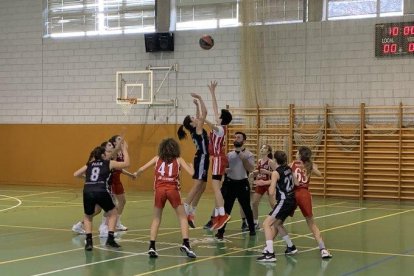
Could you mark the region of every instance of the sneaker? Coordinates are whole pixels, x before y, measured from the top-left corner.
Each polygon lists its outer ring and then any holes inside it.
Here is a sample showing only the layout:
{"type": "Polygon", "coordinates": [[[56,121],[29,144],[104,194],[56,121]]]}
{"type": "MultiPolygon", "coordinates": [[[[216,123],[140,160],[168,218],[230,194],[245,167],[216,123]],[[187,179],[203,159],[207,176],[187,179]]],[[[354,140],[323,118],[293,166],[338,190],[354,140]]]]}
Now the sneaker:
{"type": "Polygon", "coordinates": [[[211,229],[212,225],[212,219],[210,219],[203,227],[203,229],[211,229]]]}
{"type": "Polygon", "coordinates": [[[285,251],[285,254],[288,255],[293,255],[297,253],[299,251],[297,250],[295,245],[290,246],[292,247],[287,247],[285,251]]]}
{"type": "Polygon", "coordinates": [[[224,234],[220,232],[218,232],[215,234],[215,238],[220,241],[223,241],[224,239],[224,234]]]}
{"type": "Polygon", "coordinates": [[[242,232],[245,232],[249,230],[248,226],[245,220],[243,220],[241,227],[242,232]]]}
{"type": "Polygon", "coordinates": [[[217,217],[213,217],[211,220],[211,225],[210,230],[213,231],[216,229],[216,224],[217,226],[218,222],[220,216],[215,216],[217,217]]]}
{"type": "Polygon", "coordinates": [[[147,252],[150,258],[157,258],[158,256],[158,255],[157,251],[153,248],[149,248],[148,252],[147,252]]]}
{"type": "Polygon", "coordinates": [[[83,235],[86,234],[85,230],[83,228],[83,223],[81,222],[77,222],[79,223],[74,224],[72,228],[72,231],[79,234],[83,235]]]}
{"type": "Polygon", "coordinates": [[[261,227],[259,223],[255,223],[255,228],[256,230],[260,230],[261,227]]]}
{"type": "Polygon", "coordinates": [[[115,228],[116,228],[117,231],[127,231],[128,229],[128,228],[120,223],[118,224],[117,224],[115,228]]]}
{"type": "Polygon", "coordinates": [[[122,247],[115,241],[116,240],[110,239],[112,240],[108,239],[107,240],[105,244],[107,247],[118,248],[122,247]]]}
{"type": "Polygon", "coordinates": [[[190,248],[183,244],[182,246],[181,244],[180,250],[181,252],[186,253],[186,255],[190,258],[196,258],[196,254],[190,249],[192,248],[190,248]]]}
{"type": "Polygon", "coordinates": [[[256,231],[250,231],[249,234],[249,236],[256,236],[256,231]]]}
{"type": "Polygon", "coordinates": [[[275,253],[270,253],[267,251],[265,252],[264,252],[262,256],[256,259],[259,262],[276,262],[276,260],[275,253]]]}
{"type": "Polygon", "coordinates": [[[107,238],[108,236],[108,226],[105,224],[101,224],[99,228],[99,237],[103,238],[107,238]]]}
{"type": "Polygon", "coordinates": [[[85,248],[86,251],[92,251],[93,247],[93,244],[91,239],[90,241],[86,241],[85,248]]]}
{"type": "Polygon", "coordinates": [[[325,259],[332,258],[332,256],[328,250],[326,249],[321,249],[321,255],[322,259],[325,259]]]}
{"type": "Polygon", "coordinates": [[[195,228],[196,228],[195,224],[194,223],[194,216],[193,214],[189,214],[187,217],[188,223],[189,226],[194,229],[195,228]]]}
{"type": "Polygon", "coordinates": [[[230,220],[231,216],[227,214],[225,214],[221,216],[218,216],[217,222],[215,226],[214,227],[213,225],[214,229],[218,230],[224,227],[225,224],[230,220]]]}

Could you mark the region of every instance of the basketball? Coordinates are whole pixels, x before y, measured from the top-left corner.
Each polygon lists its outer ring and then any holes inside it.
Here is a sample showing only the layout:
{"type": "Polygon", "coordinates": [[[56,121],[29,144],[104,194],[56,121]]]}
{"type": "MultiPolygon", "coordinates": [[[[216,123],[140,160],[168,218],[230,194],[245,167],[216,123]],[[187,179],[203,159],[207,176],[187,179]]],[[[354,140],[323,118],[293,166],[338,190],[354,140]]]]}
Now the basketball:
{"type": "Polygon", "coordinates": [[[199,43],[200,47],[205,50],[207,50],[211,49],[214,45],[214,39],[209,35],[204,35],[200,38],[199,43]]]}

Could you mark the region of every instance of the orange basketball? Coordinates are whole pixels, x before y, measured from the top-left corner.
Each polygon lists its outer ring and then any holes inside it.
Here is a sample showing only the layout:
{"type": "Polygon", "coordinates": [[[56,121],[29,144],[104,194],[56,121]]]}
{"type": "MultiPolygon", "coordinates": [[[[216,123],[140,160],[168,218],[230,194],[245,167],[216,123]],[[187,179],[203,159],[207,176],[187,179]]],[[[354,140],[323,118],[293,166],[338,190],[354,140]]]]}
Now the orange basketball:
{"type": "Polygon", "coordinates": [[[200,47],[205,50],[207,50],[211,49],[214,45],[214,39],[209,35],[204,35],[200,38],[199,43],[200,47]]]}

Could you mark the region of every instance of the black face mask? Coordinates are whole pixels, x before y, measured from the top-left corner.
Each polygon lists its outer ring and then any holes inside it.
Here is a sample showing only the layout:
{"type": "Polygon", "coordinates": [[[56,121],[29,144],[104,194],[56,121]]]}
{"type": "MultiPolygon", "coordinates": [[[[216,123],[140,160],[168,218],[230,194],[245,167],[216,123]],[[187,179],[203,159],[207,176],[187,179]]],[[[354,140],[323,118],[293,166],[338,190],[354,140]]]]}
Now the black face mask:
{"type": "Polygon", "coordinates": [[[238,148],[242,147],[244,143],[242,142],[236,141],[235,140],[233,144],[234,146],[234,147],[238,148]]]}

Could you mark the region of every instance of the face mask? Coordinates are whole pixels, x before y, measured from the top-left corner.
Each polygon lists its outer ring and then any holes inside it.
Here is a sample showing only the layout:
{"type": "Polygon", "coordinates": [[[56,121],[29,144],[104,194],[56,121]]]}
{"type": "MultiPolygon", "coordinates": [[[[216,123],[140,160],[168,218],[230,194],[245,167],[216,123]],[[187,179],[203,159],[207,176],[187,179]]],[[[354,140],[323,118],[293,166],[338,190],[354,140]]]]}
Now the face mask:
{"type": "Polygon", "coordinates": [[[243,146],[243,142],[236,141],[235,140],[233,144],[234,146],[234,147],[238,148],[243,146]]]}

